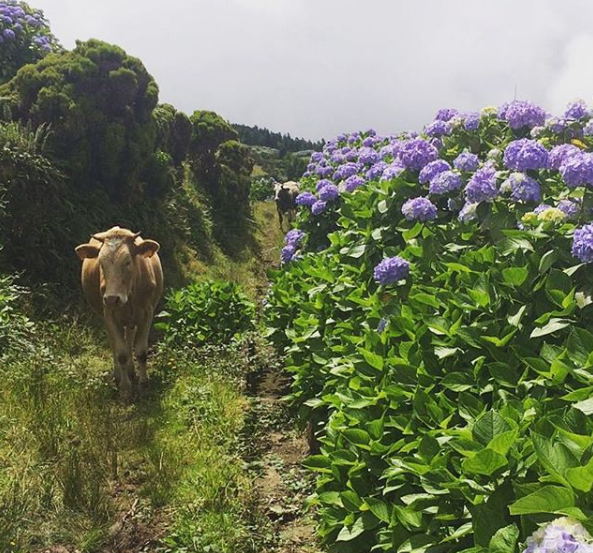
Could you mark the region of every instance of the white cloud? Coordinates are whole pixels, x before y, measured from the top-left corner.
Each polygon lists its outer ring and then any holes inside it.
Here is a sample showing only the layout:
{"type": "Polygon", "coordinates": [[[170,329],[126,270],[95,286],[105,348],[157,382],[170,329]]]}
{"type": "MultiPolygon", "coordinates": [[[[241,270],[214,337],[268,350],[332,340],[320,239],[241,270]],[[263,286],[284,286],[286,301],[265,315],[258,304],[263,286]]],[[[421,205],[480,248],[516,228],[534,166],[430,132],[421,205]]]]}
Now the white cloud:
{"type": "Polygon", "coordinates": [[[548,96],[548,103],[552,112],[561,113],[568,102],[580,97],[591,103],[593,99],[593,72],[591,68],[591,53],[593,49],[593,35],[587,34],[581,34],[571,39],[567,44],[563,53],[563,64],[551,84],[548,96]]]}

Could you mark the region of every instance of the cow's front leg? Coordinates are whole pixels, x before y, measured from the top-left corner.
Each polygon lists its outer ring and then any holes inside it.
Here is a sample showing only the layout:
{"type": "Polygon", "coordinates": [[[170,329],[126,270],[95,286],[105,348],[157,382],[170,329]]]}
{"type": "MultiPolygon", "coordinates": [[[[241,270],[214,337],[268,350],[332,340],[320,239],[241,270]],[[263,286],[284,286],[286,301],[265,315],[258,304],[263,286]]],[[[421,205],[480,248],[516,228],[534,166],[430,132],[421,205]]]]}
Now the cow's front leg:
{"type": "Polygon", "coordinates": [[[277,209],[279,220],[280,229],[282,230],[283,226],[283,216],[282,211],[278,205],[277,208],[277,209]]]}
{"type": "Polygon", "coordinates": [[[113,352],[116,377],[119,373],[119,388],[123,397],[129,397],[131,392],[132,384],[130,378],[130,369],[132,362],[131,344],[126,339],[126,334],[124,326],[119,323],[111,313],[105,311],[105,321],[109,337],[113,352]]]}
{"type": "Polygon", "coordinates": [[[147,309],[143,314],[142,320],[138,322],[137,331],[135,338],[134,349],[136,358],[138,363],[139,379],[139,385],[143,388],[147,383],[147,361],[148,341],[150,329],[153,317],[153,309],[147,309]]]}

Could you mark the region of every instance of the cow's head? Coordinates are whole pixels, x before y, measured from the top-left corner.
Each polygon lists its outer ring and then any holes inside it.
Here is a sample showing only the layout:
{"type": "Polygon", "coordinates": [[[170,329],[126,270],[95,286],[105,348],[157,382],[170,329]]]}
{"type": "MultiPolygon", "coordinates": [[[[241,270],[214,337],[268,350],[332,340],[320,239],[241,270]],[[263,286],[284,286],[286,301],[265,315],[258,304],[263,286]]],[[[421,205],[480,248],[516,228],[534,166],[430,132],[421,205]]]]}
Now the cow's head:
{"type": "Polygon", "coordinates": [[[281,183],[275,182],[274,185],[274,198],[277,202],[284,187],[285,186],[281,183]]]}
{"type": "Polygon", "coordinates": [[[139,237],[140,233],[134,233],[128,230],[114,227],[107,231],[93,235],[91,242],[77,246],[75,250],[81,260],[97,258],[101,269],[100,292],[105,306],[119,307],[127,303],[135,283],[138,267],[138,259],[151,257],[158,252],[160,245],[152,240],[144,240],[139,237]]]}

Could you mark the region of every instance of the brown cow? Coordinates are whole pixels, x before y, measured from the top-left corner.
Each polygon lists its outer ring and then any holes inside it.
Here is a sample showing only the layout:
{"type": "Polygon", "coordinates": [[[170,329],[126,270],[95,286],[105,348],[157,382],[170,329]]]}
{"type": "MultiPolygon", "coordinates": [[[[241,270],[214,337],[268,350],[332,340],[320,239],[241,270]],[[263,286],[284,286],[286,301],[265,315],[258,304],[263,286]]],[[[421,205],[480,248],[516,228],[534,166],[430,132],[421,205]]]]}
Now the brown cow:
{"type": "Polygon", "coordinates": [[[275,195],[274,199],[276,203],[280,227],[282,230],[283,216],[285,213],[290,223],[295,220],[296,214],[296,198],[301,190],[298,183],[293,181],[289,181],[282,184],[278,183],[274,183],[274,189],[275,195]]]}
{"type": "Polygon", "coordinates": [[[114,358],[114,375],[123,396],[130,394],[134,374],[133,353],[135,353],[139,368],[139,382],[143,387],[147,381],[146,364],[149,332],[153,318],[155,308],[163,292],[163,272],[158,254],[159,244],[152,240],[144,240],[136,233],[116,226],[107,231],[93,235],[89,243],[80,245],[74,249],[83,262],[81,275],[84,294],[91,307],[104,318],[114,358]]]}

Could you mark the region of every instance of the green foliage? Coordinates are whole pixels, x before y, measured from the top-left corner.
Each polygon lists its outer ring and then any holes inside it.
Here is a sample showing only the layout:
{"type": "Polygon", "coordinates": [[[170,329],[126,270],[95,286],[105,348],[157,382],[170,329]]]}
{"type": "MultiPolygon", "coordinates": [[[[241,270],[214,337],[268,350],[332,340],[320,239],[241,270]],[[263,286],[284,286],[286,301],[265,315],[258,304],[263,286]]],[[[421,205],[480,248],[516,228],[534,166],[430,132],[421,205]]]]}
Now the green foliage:
{"type": "Polygon", "coordinates": [[[171,104],[162,104],[157,106],[153,112],[153,116],[157,126],[157,146],[162,150],[168,153],[171,157],[175,166],[180,166],[185,159],[188,152],[192,135],[192,125],[188,116],[183,113],[178,111],[171,104]]]}
{"type": "MultiPolygon", "coordinates": [[[[589,267],[576,263],[570,252],[574,224],[542,223],[538,228],[517,229],[516,222],[529,207],[517,203],[516,214],[502,201],[482,207],[480,221],[464,225],[451,213],[428,225],[404,220],[401,205],[414,193],[415,182],[405,174],[390,181],[369,183],[352,194],[343,194],[337,207],[319,218],[300,213],[300,227],[307,232],[306,249],[311,253],[276,273],[267,311],[271,337],[286,351],[294,382],[291,398],[304,420],[311,420],[319,432],[321,454],[311,457],[306,465],[319,474],[315,501],[321,519],[320,534],[337,552],[398,551],[494,552],[513,551],[537,528],[537,524],[561,515],[571,515],[590,529],[593,518],[593,416],[593,313],[589,267]],[[384,256],[400,255],[411,262],[412,274],[404,285],[377,286],[372,271],[384,256]]],[[[555,198],[561,188],[551,180],[548,193],[555,198]]],[[[458,150],[446,152],[453,159],[458,150]]]]}
{"type": "Polygon", "coordinates": [[[212,281],[193,283],[185,288],[171,292],[167,297],[165,311],[159,315],[160,321],[156,326],[165,332],[165,342],[178,347],[194,347],[207,343],[223,344],[228,343],[234,338],[253,328],[253,321],[255,314],[255,307],[235,283],[212,281]]]}
{"type": "Polygon", "coordinates": [[[41,124],[51,124],[52,132],[47,143],[54,157],[66,166],[75,187],[102,186],[112,199],[129,200],[142,193],[145,180],[151,178],[147,170],[155,153],[156,127],[151,114],[158,100],[158,87],[140,61],[127,55],[122,49],[97,40],[78,42],[74,50],[48,56],[36,64],[23,67],[14,79],[0,89],[1,95],[9,98],[14,114],[20,120],[30,121],[36,129],[41,124]]]}
{"type": "Polygon", "coordinates": [[[17,351],[23,352],[30,347],[29,337],[33,327],[32,323],[18,308],[26,291],[22,288],[16,285],[14,277],[0,275],[0,361],[4,355],[10,355],[17,351]]]}
{"type": "Polygon", "coordinates": [[[262,178],[253,179],[251,183],[250,195],[251,201],[263,201],[271,199],[274,196],[273,179],[265,177],[260,177],[262,178]]]}
{"type": "Polygon", "coordinates": [[[289,133],[285,134],[270,131],[266,128],[261,128],[257,126],[250,126],[238,124],[232,124],[233,128],[238,132],[239,138],[243,143],[252,146],[264,146],[269,148],[273,148],[280,151],[281,157],[283,157],[288,153],[300,152],[304,150],[314,150],[318,151],[322,149],[324,141],[312,141],[300,138],[293,138],[289,133]]]}

